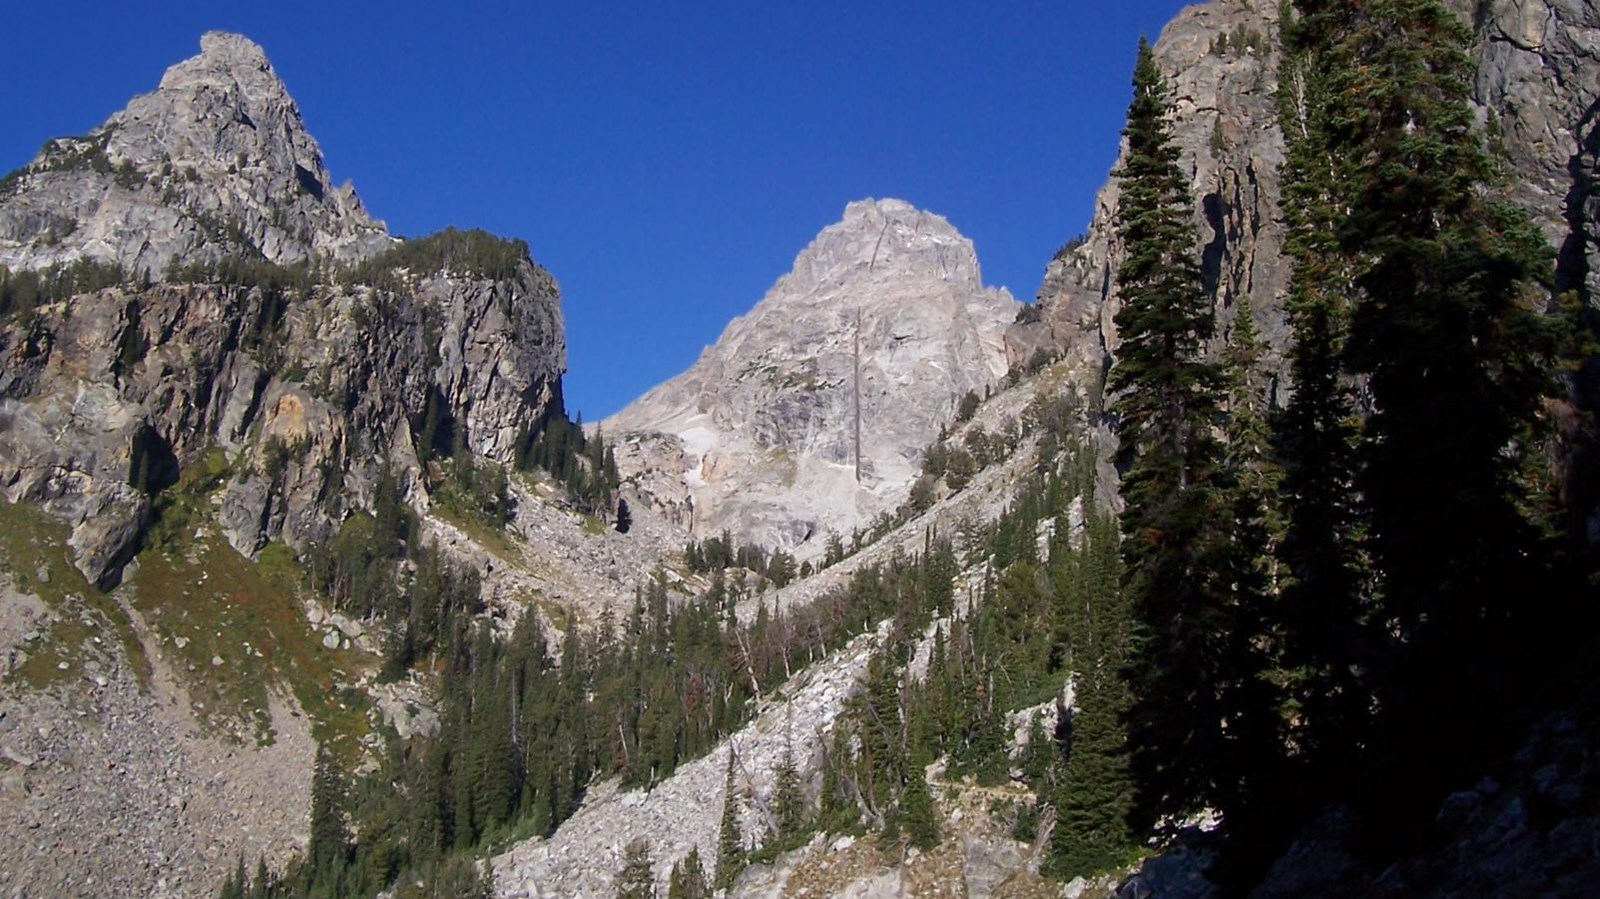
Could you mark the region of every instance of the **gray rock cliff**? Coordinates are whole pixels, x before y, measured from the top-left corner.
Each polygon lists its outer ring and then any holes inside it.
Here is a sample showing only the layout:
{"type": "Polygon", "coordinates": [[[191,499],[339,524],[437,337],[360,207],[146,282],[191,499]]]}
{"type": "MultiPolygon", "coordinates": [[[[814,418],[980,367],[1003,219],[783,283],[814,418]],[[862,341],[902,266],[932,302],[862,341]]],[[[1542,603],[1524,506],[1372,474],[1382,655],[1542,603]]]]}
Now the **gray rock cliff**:
{"type": "Polygon", "coordinates": [[[657,501],[675,505],[697,533],[712,534],[725,530],[772,548],[819,547],[827,531],[846,534],[899,505],[916,474],[921,451],[952,417],[960,398],[970,390],[981,394],[1007,372],[1002,337],[1018,306],[1007,292],[983,286],[974,246],[944,219],[897,199],[851,202],[841,221],[824,229],[753,310],[735,319],[689,370],[648,392],[602,425],[609,436],[624,435],[619,462],[657,501]],[[858,339],[862,465],[857,478],[855,436],[858,339]]]}
{"type": "Polygon", "coordinates": [[[382,224],[370,218],[350,185],[333,185],[318,144],[307,132],[299,110],[258,45],[239,35],[211,32],[202,37],[200,54],[168,69],[155,91],[139,96],[86,136],[51,139],[31,162],[0,182],[0,266],[34,268],[85,258],[118,263],[131,272],[161,273],[171,263],[211,262],[231,255],[285,264],[320,256],[347,261],[371,255],[394,243],[382,224]]]}
{"type": "MultiPolygon", "coordinates": [[[[1194,200],[1193,226],[1207,291],[1213,296],[1223,322],[1229,321],[1238,297],[1250,295],[1267,353],[1266,364],[1280,369],[1288,335],[1277,299],[1286,287],[1288,267],[1280,257],[1284,232],[1279,206],[1278,168],[1284,159],[1284,142],[1277,124],[1277,4],[1219,0],[1187,7],[1164,29],[1153,50],[1160,68],[1171,78],[1175,110],[1173,132],[1194,200]],[[1218,37],[1227,35],[1226,48],[1217,50],[1218,37]]],[[[1113,318],[1119,305],[1115,273],[1123,252],[1115,232],[1120,185],[1113,176],[1098,193],[1091,223],[1082,241],[1049,262],[1037,297],[1038,321],[1013,327],[1006,337],[1014,361],[1021,361],[1035,346],[1051,346],[1072,360],[1086,379],[1096,379],[1118,344],[1113,318]]]]}
{"type": "MultiPolygon", "coordinates": [[[[1206,279],[1225,329],[1238,296],[1248,295],[1268,352],[1267,363],[1282,373],[1289,335],[1281,304],[1290,271],[1281,251],[1284,235],[1277,170],[1285,151],[1275,106],[1278,67],[1277,4],[1245,0],[1214,0],[1186,8],[1164,29],[1154,49],[1158,63],[1171,79],[1176,103],[1173,131],[1196,205],[1192,216],[1206,279]]],[[[1558,288],[1578,290],[1593,307],[1600,278],[1600,167],[1600,126],[1596,122],[1596,103],[1600,101],[1600,4],[1590,0],[1453,0],[1452,6],[1476,28],[1477,101],[1500,135],[1507,194],[1532,215],[1560,256],[1558,288]]],[[[1119,302],[1114,274],[1122,255],[1115,233],[1119,184],[1113,176],[1100,192],[1085,240],[1049,262],[1038,296],[1038,321],[1013,327],[1006,337],[1014,361],[1041,345],[1056,347],[1093,377],[1115,352],[1117,337],[1113,320],[1119,302]]]]}
{"type": "Polygon", "coordinates": [[[200,56],[170,68],[157,91],[137,98],[87,139],[102,150],[112,169],[55,167],[49,150],[0,191],[0,262],[23,270],[83,257],[155,272],[0,318],[0,494],[10,501],[30,500],[71,523],[74,562],[93,582],[114,583],[150,516],[152,496],[214,446],[229,462],[218,517],[233,547],[251,555],[273,538],[299,549],[326,537],[349,510],[368,506],[379,470],[390,466],[423,504],[417,441],[432,416],[453,442],[494,461],[511,463],[521,440],[557,401],[566,355],[557,285],[520,244],[457,231],[401,246],[366,216],[350,190],[330,188],[317,146],[258,46],[238,36],[210,33],[200,56]],[[23,233],[42,217],[72,223],[45,245],[23,233]],[[271,267],[317,257],[321,278],[271,267]],[[200,173],[161,185],[167,165],[200,173]],[[223,239],[202,227],[213,220],[229,223],[223,239]]]}

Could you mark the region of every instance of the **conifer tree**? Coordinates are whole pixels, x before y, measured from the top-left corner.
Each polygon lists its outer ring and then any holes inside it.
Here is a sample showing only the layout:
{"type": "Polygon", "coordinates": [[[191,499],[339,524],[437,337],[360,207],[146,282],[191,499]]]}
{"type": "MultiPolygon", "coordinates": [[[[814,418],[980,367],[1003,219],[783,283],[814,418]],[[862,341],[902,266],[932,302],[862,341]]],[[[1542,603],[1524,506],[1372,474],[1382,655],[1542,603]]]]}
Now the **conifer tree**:
{"type": "Polygon", "coordinates": [[[1229,696],[1242,673],[1231,670],[1226,642],[1232,597],[1219,575],[1220,554],[1229,542],[1231,517],[1218,470],[1219,449],[1215,432],[1220,374],[1203,356],[1216,327],[1211,303],[1203,291],[1190,222],[1193,206],[1171,133],[1169,89],[1147,42],[1141,40],[1126,130],[1128,153],[1120,171],[1119,233],[1125,256],[1115,275],[1122,304],[1115,318],[1121,341],[1110,376],[1126,507],[1122,519],[1126,589],[1138,627],[1127,673],[1134,703],[1129,716],[1133,766],[1138,793],[1132,821],[1141,831],[1167,817],[1226,801],[1219,783],[1231,749],[1227,726],[1229,696]]]}
{"type": "Polygon", "coordinates": [[[225,881],[218,894],[218,899],[245,899],[247,887],[249,883],[242,854],[238,856],[235,871],[231,873],[225,881]]]}
{"type": "Polygon", "coordinates": [[[462,855],[451,855],[442,860],[432,873],[424,895],[429,899],[492,899],[494,892],[492,869],[486,865],[481,869],[476,861],[462,855]]]}
{"type": "Polygon", "coordinates": [[[1118,718],[1118,708],[1127,701],[1120,695],[1125,689],[1113,671],[1091,673],[1080,681],[1070,727],[1070,747],[1057,782],[1054,800],[1057,816],[1042,870],[1048,875],[1063,880],[1100,873],[1126,863],[1135,844],[1127,823],[1133,791],[1127,765],[1125,738],[1118,718]]]}
{"type": "Polygon", "coordinates": [[[342,775],[326,745],[319,745],[313,773],[310,837],[307,853],[307,868],[311,884],[323,889],[335,889],[347,859],[350,839],[344,816],[345,789],[342,775]]]}
{"type": "Polygon", "coordinates": [[[805,802],[797,766],[794,758],[791,728],[793,722],[786,718],[784,751],[776,776],[774,811],[777,825],[779,845],[787,849],[800,835],[805,820],[805,802]]]}
{"type": "Polygon", "coordinates": [[[1243,590],[1254,594],[1253,603],[1259,605],[1263,596],[1272,591],[1271,559],[1281,529],[1274,501],[1281,473],[1270,452],[1272,442],[1269,418],[1269,389],[1261,360],[1261,351],[1249,295],[1239,297],[1223,355],[1222,373],[1228,407],[1224,418],[1225,458],[1236,527],[1233,543],[1243,590]]]}
{"type": "Polygon", "coordinates": [[[1282,794],[1283,716],[1270,604],[1274,593],[1273,553],[1281,528],[1274,504],[1280,471],[1270,452],[1268,393],[1250,300],[1240,297],[1223,353],[1222,372],[1227,406],[1222,425],[1224,444],[1220,476],[1230,531],[1215,555],[1215,579],[1225,601],[1218,622],[1223,631],[1215,636],[1224,675],[1220,695],[1228,746],[1214,774],[1218,807],[1226,813],[1229,838],[1259,845],[1266,843],[1260,830],[1274,829],[1270,837],[1277,838],[1277,810],[1282,794]]]}
{"type": "Polygon", "coordinates": [[[744,865],[744,853],[738,817],[739,805],[735,780],[736,755],[730,741],[725,774],[723,809],[719,824],[715,878],[715,887],[719,890],[728,890],[744,865]]]}
{"type": "MultiPolygon", "coordinates": [[[[1076,644],[1071,656],[1076,679],[1073,710],[1062,709],[1059,744],[1066,757],[1057,764],[1053,786],[1046,795],[1056,810],[1056,824],[1045,854],[1044,873],[1062,879],[1092,875],[1125,863],[1135,845],[1128,823],[1134,792],[1123,720],[1131,701],[1121,677],[1129,640],[1128,612],[1118,585],[1118,543],[1114,518],[1087,505],[1084,528],[1076,551],[1063,546],[1060,554],[1073,560],[1077,576],[1065,588],[1073,594],[1064,604],[1080,622],[1073,628],[1076,644]]],[[[1042,732],[1035,737],[1045,743],[1042,732]]]]}
{"type": "Polygon", "coordinates": [[[615,899],[655,899],[655,884],[649,854],[649,846],[642,838],[631,841],[625,848],[622,868],[615,881],[615,899]]]}
{"type": "Polygon", "coordinates": [[[1525,679],[1537,676],[1548,647],[1536,648],[1536,630],[1551,619],[1551,608],[1527,597],[1554,597],[1518,477],[1525,455],[1536,450],[1539,401],[1549,390],[1554,331],[1537,313],[1551,254],[1526,216],[1488,195],[1497,173],[1474,124],[1471,97],[1474,75],[1468,26],[1439,0],[1382,0],[1356,5],[1304,0],[1305,33],[1313,36],[1314,63],[1328,73],[1325,142],[1339,199],[1349,210],[1338,231],[1338,249],[1350,268],[1355,298],[1343,360],[1347,372],[1364,380],[1371,398],[1355,485],[1371,513],[1368,543],[1377,572],[1384,629],[1395,637],[1379,699],[1378,774],[1369,781],[1384,793],[1371,817],[1405,831],[1433,807],[1452,765],[1472,762],[1518,738],[1517,728],[1483,728],[1484,717],[1515,714],[1525,679]]]}
{"type": "Polygon", "coordinates": [[[925,770],[927,763],[926,753],[919,747],[910,752],[906,781],[900,795],[896,815],[897,824],[903,829],[911,845],[925,851],[937,845],[940,839],[940,832],[925,770]]]}
{"type": "MultiPolygon", "coordinates": [[[[1284,533],[1277,549],[1281,589],[1274,622],[1282,643],[1280,662],[1293,724],[1289,738],[1299,749],[1302,764],[1315,765],[1315,777],[1301,777],[1302,791],[1314,782],[1334,795],[1343,791],[1368,730],[1366,689],[1355,673],[1372,665],[1363,543],[1363,509],[1356,485],[1358,421],[1343,360],[1354,291],[1349,261],[1339,251],[1338,227],[1343,207],[1329,146],[1331,61],[1320,44],[1336,24],[1327,20],[1297,21],[1286,1],[1279,16],[1287,40],[1277,105],[1288,148],[1283,173],[1287,225],[1285,248],[1292,267],[1285,307],[1293,331],[1289,351],[1293,392],[1275,430],[1276,450],[1284,469],[1278,492],[1284,515],[1284,533]]],[[[1299,801],[1316,801],[1303,792],[1299,801]]],[[[1297,800],[1284,792],[1285,804],[1297,800]]]]}
{"type": "Polygon", "coordinates": [[[711,892],[697,846],[692,848],[686,857],[674,865],[669,884],[668,899],[709,899],[711,892]]]}
{"type": "Polygon", "coordinates": [[[247,894],[248,899],[267,899],[277,890],[277,883],[272,876],[267,867],[264,856],[259,856],[254,877],[249,886],[247,894]]]}

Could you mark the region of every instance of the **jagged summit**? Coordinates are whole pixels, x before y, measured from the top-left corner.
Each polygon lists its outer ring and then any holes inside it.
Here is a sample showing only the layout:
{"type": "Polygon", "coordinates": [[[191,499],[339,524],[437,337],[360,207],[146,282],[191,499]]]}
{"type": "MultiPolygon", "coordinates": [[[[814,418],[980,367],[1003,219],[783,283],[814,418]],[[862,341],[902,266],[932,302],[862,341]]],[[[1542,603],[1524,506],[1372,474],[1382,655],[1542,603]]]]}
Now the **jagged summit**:
{"type": "Polygon", "coordinates": [[[983,289],[975,249],[943,216],[921,210],[901,199],[868,199],[849,203],[840,222],[826,228],[797,257],[795,271],[817,278],[825,275],[839,277],[856,268],[866,268],[859,276],[874,275],[880,266],[894,278],[914,274],[983,289]]]}
{"type": "Polygon", "coordinates": [[[352,187],[333,185],[317,142],[308,133],[299,110],[259,45],[240,35],[210,31],[201,38],[201,53],[168,69],[155,90],[137,97],[86,136],[50,140],[29,164],[0,181],[0,263],[15,268],[35,268],[85,257],[159,274],[170,262],[206,263],[231,255],[286,264],[319,255],[345,260],[364,257],[392,243],[382,224],[370,218],[352,187]]]}
{"type": "Polygon", "coordinates": [[[637,438],[625,446],[624,465],[662,475],[652,489],[665,505],[676,506],[699,533],[727,530],[769,546],[791,548],[821,540],[828,531],[846,533],[899,504],[916,473],[919,453],[949,420],[961,396],[997,382],[1006,372],[1002,335],[1018,306],[1006,291],[983,287],[975,249],[945,218],[896,199],[867,199],[848,204],[840,221],[823,229],[752,311],[733,320],[691,368],[647,393],[603,424],[608,433],[667,434],[665,444],[637,438]],[[856,388],[860,383],[861,465],[856,477],[856,388]]]}

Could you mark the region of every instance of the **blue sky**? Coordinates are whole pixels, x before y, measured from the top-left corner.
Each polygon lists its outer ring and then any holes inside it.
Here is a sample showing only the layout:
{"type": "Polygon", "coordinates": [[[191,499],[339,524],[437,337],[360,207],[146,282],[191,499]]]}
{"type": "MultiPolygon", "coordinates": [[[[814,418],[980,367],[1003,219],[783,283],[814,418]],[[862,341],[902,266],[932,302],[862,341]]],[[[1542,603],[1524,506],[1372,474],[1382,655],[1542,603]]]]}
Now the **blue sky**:
{"type": "Polygon", "coordinates": [[[0,66],[0,172],[24,164],[47,137],[86,131],[157,82],[165,67],[197,52],[200,33],[214,27],[244,33],[262,44],[320,143],[336,181],[352,180],[371,211],[401,235],[421,235],[452,224],[521,237],[561,284],[569,345],[568,406],[594,421],[689,365],[732,317],[753,305],[807,242],[857,198],[897,196],[945,216],[976,244],[986,280],[1030,300],[1053,249],[1088,224],[1093,198],[1114,160],[1138,36],[1157,32],[1184,4],[1175,0],[1120,2],[796,2],[268,3],[59,3],[13,4],[0,66]]]}

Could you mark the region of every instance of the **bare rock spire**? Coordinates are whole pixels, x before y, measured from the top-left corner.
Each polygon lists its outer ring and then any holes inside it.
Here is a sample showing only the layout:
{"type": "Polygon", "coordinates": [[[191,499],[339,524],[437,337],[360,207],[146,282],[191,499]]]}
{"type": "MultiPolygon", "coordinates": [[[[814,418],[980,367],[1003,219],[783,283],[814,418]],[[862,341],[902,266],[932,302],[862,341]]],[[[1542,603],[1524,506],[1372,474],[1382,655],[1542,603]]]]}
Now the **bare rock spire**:
{"type": "Polygon", "coordinates": [[[290,263],[318,256],[347,260],[364,257],[392,243],[381,222],[372,220],[351,187],[332,184],[320,147],[307,131],[299,109],[259,45],[239,35],[211,31],[201,38],[201,54],[169,67],[155,90],[139,96],[86,136],[52,139],[29,164],[0,182],[0,263],[13,268],[32,268],[89,258],[159,275],[170,263],[206,263],[230,256],[290,263]]]}

